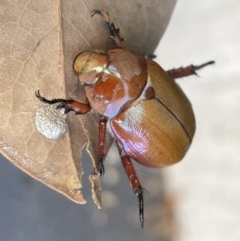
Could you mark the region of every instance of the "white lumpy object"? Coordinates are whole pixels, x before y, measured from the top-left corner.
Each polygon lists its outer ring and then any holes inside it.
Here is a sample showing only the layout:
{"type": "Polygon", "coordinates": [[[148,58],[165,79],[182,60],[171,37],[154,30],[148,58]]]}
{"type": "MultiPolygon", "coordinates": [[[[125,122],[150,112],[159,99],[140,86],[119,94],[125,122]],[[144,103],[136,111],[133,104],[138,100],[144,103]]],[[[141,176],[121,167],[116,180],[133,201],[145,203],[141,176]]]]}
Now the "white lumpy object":
{"type": "Polygon", "coordinates": [[[35,121],[36,126],[38,131],[47,138],[50,139],[57,139],[63,135],[67,130],[68,128],[67,123],[66,116],[63,109],[59,110],[60,109],[56,109],[56,105],[45,105],[43,106],[38,108],[36,112],[35,121]]]}

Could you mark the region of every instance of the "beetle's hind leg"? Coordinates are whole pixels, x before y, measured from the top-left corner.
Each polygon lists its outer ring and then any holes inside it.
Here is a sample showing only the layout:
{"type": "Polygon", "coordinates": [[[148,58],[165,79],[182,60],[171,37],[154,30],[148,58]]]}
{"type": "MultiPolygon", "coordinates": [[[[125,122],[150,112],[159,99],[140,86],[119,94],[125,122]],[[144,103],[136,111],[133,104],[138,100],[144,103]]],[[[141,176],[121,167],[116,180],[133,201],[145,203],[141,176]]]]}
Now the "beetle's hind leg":
{"type": "Polygon", "coordinates": [[[125,153],[118,143],[117,143],[123,166],[128,177],[130,182],[130,184],[135,194],[137,195],[139,203],[139,217],[141,225],[141,227],[144,227],[144,202],[143,193],[144,189],[143,189],[137,176],[136,172],[129,156],[125,154],[125,153]]]}
{"type": "Polygon", "coordinates": [[[206,66],[210,65],[215,63],[215,61],[210,61],[208,62],[207,62],[197,66],[193,65],[190,65],[186,67],[182,67],[175,69],[173,69],[166,71],[168,74],[169,75],[174,79],[184,77],[191,75],[197,75],[196,71],[197,71],[205,67],[206,66]]]}
{"type": "Polygon", "coordinates": [[[40,95],[40,91],[39,90],[35,92],[36,97],[42,102],[46,104],[55,104],[59,103],[56,108],[59,109],[63,108],[64,109],[64,113],[66,114],[70,111],[74,111],[76,115],[77,114],[84,114],[88,113],[91,109],[90,105],[85,103],[78,102],[71,99],[67,100],[68,99],[55,99],[49,100],[45,98],[40,95]]]}
{"type": "Polygon", "coordinates": [[[104,10],[93,10],[91,13],[92,18],[95,14],[98,14],[102,16],[103,18],[107,29],[110,34],[111,38],[114,42],[118,48],[125,48],[124,43],[124,39],[120,37],[119,31],[121,30],[117,29],[116,30],[114,23],[110,23],[110,16],[108,12],[104,10]]]}

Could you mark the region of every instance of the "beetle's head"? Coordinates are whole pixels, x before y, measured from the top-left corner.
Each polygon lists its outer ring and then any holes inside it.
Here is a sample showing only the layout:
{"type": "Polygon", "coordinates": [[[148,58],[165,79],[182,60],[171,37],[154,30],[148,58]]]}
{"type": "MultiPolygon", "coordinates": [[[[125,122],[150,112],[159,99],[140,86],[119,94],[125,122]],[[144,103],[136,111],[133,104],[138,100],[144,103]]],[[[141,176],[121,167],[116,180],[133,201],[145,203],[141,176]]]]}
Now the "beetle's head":
{"type": "Polygon", "coordinates": [[[84,51],[77,55],[73,63],[73,69],[74,71],[79,77],[81,84],[86,85],[90,85],[95,83],[100,77],[107,66],[109,62],[109,58],[108,55],[102,52],[92,51],[84,51]]]}

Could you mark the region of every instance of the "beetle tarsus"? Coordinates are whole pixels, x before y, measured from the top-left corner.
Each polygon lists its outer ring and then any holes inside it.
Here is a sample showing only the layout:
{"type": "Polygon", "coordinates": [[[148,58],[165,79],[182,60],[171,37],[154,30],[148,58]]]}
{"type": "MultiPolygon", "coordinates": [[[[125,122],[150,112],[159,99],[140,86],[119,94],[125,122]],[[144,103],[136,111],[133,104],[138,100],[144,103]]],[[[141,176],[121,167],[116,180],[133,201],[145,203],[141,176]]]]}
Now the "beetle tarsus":
{"type": "Polygon", "coordinates": [[[92,175],[98,175],[99,172],[100,177],[102,178],[103,177],[105,173],[105,169],[103,163],[104,162],[98,162],[98,171],[95,169],[92,171],[92,175]]]}
{"type": "Polygon", "coordinates": [[[105,155],[104,154],[105,149],[104,148],[106,133],[106,128],[107,120],[104,116],[100,116],[99,121],[99,131],[98,148],[98,165],[100,176],[103,177],[105,172],[104,166],[103,163],[105,155]]]}
{"type": "Polygon", "coordinates": [[[91,17],[92,17],[96,14],[98,14],[103,17],[105,24],[105,25],[107,29],[110,34],[111,38],[118,48],[125,48],[124,43],[124,39],[120,37],[119,31],[120,31],[118,27],[118,29],[116,28],[115,27],[114,23],[110,23],[110,17],[108,12],[104,10],[93,10],[91,13],[91,17]]]}
{"type": "Polygon", "coordinates": [[[206,66],[210,65],[215,64],[215,61],[209,61],[207,62],[197,66],[192,66],[194,67],[194,71],[197,71],[205,67],[206,66]]]}
{"type": "Polygon", "coordinates": [[[207,66],[215,63],[215,61],[209,61],[200,65],[190,65],[186,67],[182,67],[175,69],[173,69],[166,71],[170,77],[174,78],[172,79],[180,78],[192,75],[194,75],[198,76],[197,71],[207,66]]]}
{"type": "Polygon", "coordinates": [[[140,192],[138,193],[139,207],[139,218],[142,229],[144,226],[144,201],[143,194],[143,190],[140,186],[140,192]]]}
{"type": "Polygon", "coordinates": [[[102,178],[104,176],[105,172],[105,168],[104,167],[103,162],[99,162],[98,165],[99,165],[99,169],[100,177],[102,178]]]}
{"type": "Polygon", "coordinates": [[[110,17],[107,11],[103,10],[93,10],[91,13],[91,17],[92,17],[96,14],[97,14],[103,17],[105,24],[106,27],[111,36],[111,38],[114,34],[113,29],[114,27],[115,29],[114,24],[110,24],[110,17]]]}
{"type": "Polygon", "coordinates": [[[42,102],[46,104],[54,104],[66,101],[65,99],[55,99],[49,100],[41,96],[40,92],[39,90],[35,92],[36,97],[42,102]]]}
{"type": "Polygon", "coordinates": [[[100,176],[101,177],[103,177],[105,173],[105,169],[103,163],[104,156],[103,155],[99,155],[101,156],[98,156],[98,168],[100,176]]]}
{"type": "Polygon", "coordinates": [[[71,99],[55,99],[49,100],[45,98],[40,95],[40,91],[39,90],[35,92],[36,97],[42,102],[46,104],[55,104],[59,103],[56,108],[59,109],[64,109],[64,113],[66,114],[71,111],[74,111],[76,115],[79,114],[84,114],[88,113],[91,109],[90,105],[87,102],[87,104],[75,101],[71,99]]]}

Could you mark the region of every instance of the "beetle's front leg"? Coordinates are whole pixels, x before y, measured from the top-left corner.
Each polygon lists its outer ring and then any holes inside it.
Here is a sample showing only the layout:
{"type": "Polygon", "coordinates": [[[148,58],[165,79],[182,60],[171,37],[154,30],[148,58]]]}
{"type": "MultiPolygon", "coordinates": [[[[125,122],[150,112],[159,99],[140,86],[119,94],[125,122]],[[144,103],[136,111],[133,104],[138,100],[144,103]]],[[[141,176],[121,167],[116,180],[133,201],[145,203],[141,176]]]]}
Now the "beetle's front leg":
{"type": "Polygon", "coordinates": [[[74,111],[76,115],[79,114],[84,114],[88,113],[91,109],[90,105],[88,104],[83,103],[75,101],[71,99],[68,100],[64,99],[55,99],[49,100],[45,98],[40,95],[40,91],[38,90],[35,94],[38,99],[42,102],[46,104],[54,104],[59,103],[56,108],[59,109],[63,108],[65,109],[64,112],[66,114],[70,111],[74,111]]]}
{"type": "Polygon", "coordinates": [[[137,194],[139,203],[139,217],[141,225],[141,227],[144,227],[144,202],[143,193],[143,189],[137,176],[136,172],[132,163],[129,156],[125,154],[125,153],[120,146],[119,143],[117,143],[123,166],[128,177],[130,182],[130,184],[135,194],[137,194]]]}
{"type": "Polygon", "coordinates": [[[118,48],[125,48],[124,43],[124,39],[120,37],[119,31],[121,30],[117,29],[116,30],[114,23],[110,23],[110,17],[108,12],[104,10],[93,10],[91,13],[92,18],[95,14],[98,14],[102,16],[103,18],[107,29],[110,34],[111,38],[114,42],[118,48]]]}

